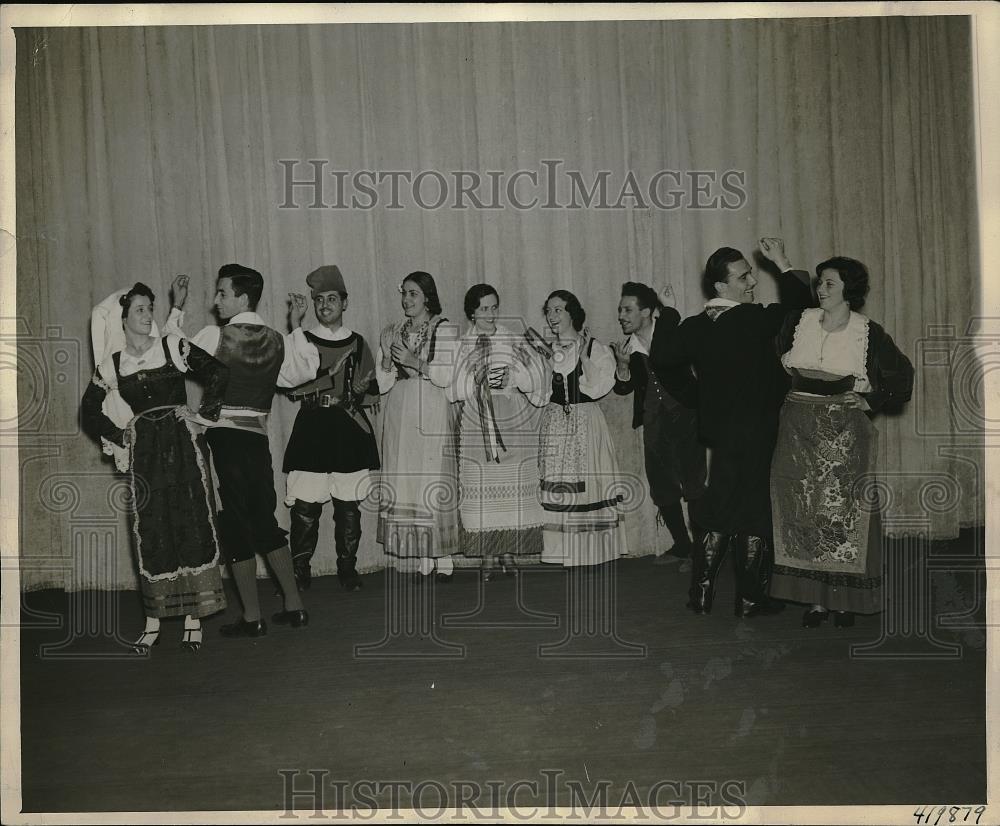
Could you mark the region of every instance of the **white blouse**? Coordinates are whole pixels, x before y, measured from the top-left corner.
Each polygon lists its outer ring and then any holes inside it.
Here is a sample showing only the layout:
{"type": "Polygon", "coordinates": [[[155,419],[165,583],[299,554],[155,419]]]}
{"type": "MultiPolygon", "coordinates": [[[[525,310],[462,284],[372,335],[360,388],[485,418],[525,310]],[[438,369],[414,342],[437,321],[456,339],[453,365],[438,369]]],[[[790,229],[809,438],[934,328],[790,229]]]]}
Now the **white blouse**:
{"type": "MultiPolygon", "coordinates": [[[[448,388],[452,384],[457,351],[460,339],[458,326],[445,320],[437,325],[436,332],[429,334],[428,343],[432,335],[434,339],[434,358],[426,364],[426,373],[419,378],[429,381],[438,388],[448,388]]],[[[389,370],[383,370],[383,359],[390,356],[384,352],[380,342],[376,357],[376,376],[380,394],[388,393],[397,382],[397,366],[395,362],[391,363],[389,370]]],[[[403,344],[412,351],[417,344],[418,334],[411,330],[404,338],[403,344]]],[[[395,334],[399,334],[403,323],[393,323],[384,328],[383,333],[391,329],[395,334]]],[[[429,351],[429,342],[417,355],[423,359],[429,351]]],[[[411,377],[415,375],[411,368],[403,368],[411,377]]]]}
{"type": "MultiPolygon", "coordinates": [[[[585,365],[579,382],[580,392],[594,400],[602,398],[612,390],[615,380],[616,361],[609,347],[594,339],[590,355],[589,368],[585,365]]],[[[568,348],[561,348],[552,341],[547,341],[553,348],[552,370],[565,378],[575,370],[581,358],[580,345],[581,339],[577,338],[568,348]]]]}
{"type": "MultiPolygon", "coordinates": [[[[141,371],[159,368],[164,366],[166,362],[161,339],[155,338],[150,346],[145,352],[138,356],[131,355],[127,350],[122,350],[119,361],[119,372],[122,377],[128,376],[141,371]]],[[[188,368],[179,350],[180,339],[174,335],[166,335],[167,343],[172,362],[179,371],[187,372],[188,368]]]]}
{"type": "Polygon", "coordinates": [[[791,349],[782,356],[782,363],[786,370],[813,370],[841,376],[853,375],[855,379],[854,391],[860,393],[871,392],[872,388],[866,372],[868,340],[868,317],[852,311],[845,329],[829,333],[822,328],[824,310],[815,307],[804,311],[794,333],[791,349]]]}

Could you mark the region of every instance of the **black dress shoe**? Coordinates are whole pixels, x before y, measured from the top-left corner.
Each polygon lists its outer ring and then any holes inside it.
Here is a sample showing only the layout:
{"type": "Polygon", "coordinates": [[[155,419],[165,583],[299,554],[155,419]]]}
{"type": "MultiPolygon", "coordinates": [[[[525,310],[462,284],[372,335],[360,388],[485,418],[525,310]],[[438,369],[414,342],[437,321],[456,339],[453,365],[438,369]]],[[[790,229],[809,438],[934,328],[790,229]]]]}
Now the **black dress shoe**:
{"type": "Polygon", "coordinates": [[[309,619],[308,611],[301,609],[299,610],[284,610],[272,615],[272,620],[275,624],[282,625],[290,625],[295,628],[302,627],[308,625],[309,619]]]}
{"type": "Polygon", "coordinates": [[[845,611],[835,611],[833,619],[835,627],[841,628],[844,627],[852,627],[855,623],[855,617],[854,613],[845,611]]]}
{"type": "Polygon", "coordinates": [[[260,637],[266,635],[267,631],[266,623],[263,620],[249,621],[242,618],[234,623],[224,625],[220,628],[220,632],[223,636],[232,638],[241,637],[260,637]]]}
{"type": "Polygon", "coordinates": [[[738,599],[735,606],[735,613],[736,617],[749,618],[756,616],[762,616],[773,615],[779,613],[785,609],[785,603],[775,600],[770,599],[754,602],[744,599],[738,599]]]}
{"type": "Polygon", "coordinates": [[[815,628],[820,626],[829,616],[829,612],[825,609],[820,609],[810,608],[803,614],[802,623],[802,627],[807,628],[815,628]]]}

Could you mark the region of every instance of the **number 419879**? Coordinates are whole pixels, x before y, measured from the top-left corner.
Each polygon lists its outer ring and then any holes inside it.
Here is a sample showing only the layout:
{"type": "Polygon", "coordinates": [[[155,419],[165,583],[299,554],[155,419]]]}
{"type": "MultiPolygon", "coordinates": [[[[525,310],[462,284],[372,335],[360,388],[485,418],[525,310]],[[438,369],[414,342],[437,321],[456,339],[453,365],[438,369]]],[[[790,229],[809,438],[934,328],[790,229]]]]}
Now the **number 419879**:
{"type": "Polygon", "coordinates": [[[924,826],[939,826],[939,824],[967,823],[979,825],[981,816],[986,810],[986,806],[973,807],[969,806],[924,806],[914,812],[915,823],[924,826]],[[969,819],[974,814],[974,820],[969,819]]]}

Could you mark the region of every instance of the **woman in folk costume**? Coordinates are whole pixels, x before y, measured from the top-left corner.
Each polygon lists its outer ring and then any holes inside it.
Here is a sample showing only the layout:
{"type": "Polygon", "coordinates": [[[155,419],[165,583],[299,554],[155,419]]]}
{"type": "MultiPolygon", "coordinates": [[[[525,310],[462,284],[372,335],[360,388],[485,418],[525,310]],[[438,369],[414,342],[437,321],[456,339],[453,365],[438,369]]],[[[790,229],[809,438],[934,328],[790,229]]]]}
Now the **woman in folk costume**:
{"type": "Polygon", "coordinates": [[[426,576],[436,570],[438,581],[449,581],[453,571],[452,554],[458,551],[458,485],[450,406],[445,389],[451,386],[457,333],[443,316],[433,276],[419,270],[408,275],[400,286],[403,320],[384,327],[376,360],[376,376],[380,393],[385,395],[381,452],[382,466],[377,540],[396,565],[402,568],[414,567],[426,576]]]}
{"type": "Polygon", "coordinates": [[[542,561],[570,567],[602,564],[627,552],[615,448],[609,434],[606,419],[596,402],[611,391],[615,382],[616,360],[610,349],[582,331],[586,314],[575,294],[565,290],[555,290],[547,299],[542,310],[554,339],[548,341],[552,348],[552,391],[548,406],[543,410],[540,438],[541,501],[544,514],[542,561]]]}
{"type": "Polygon", "coordinates": [[[492,577],[493,561],[500,558],[505,569],[514,564],[514,557],[540,556],[544,517],[539,496],[538,441],[541,408],[548,402],[552,378],[550,365],[523,338],[497,322],[500,295],[488,284],[477,284],[467,291],[463,306],[472,326],[461,339],[450,397],[462,403],[458,417],[460,500],[462,551],[467,556],[481,557],[486,578],[492,577]]]}
{"type": "Polygon", "coordinates": [[[212,502],[213,495],[203,437],[187,418],[185,376],[192,376],[205,387],[200,412],[207,419],[217,418],[228,375],[226,367],[200,349],[175,336],[157,337],[153,314],[154,293],[140,282],[129,290],[116,293],[96,308],[91,318],[97,369],[82,399],[82,422],[86,431],[101,439],[105,452],[114,455],[118,469],[128,473],[132,490],[132,528],[147,627],[132,646],[141,655],[158,643],[161,617],[184,616],[183,648],[198,651],[202,641],[201,618],[225,609],[212,502]],[[117,304],[118,315],[110,309],[117,304]]]}
{"type": "Polygon", "coordinates": [[[881,410],[910,400],[914,369],[883,328],[859,312],[869,288],[869,275],[863,263],[838,256],[817,265],[819,306],[789,316],[777,340],[784,368],[792,376],[792,388],[782,406],[778,438],[771,469],[771,485],[775,554],[771,593],[778,598],[812,604],[803,617],[803,627],[817,627],[833,611],[836,626],[852,626],[855,613],[872,614],[881,610],[882,535],[879,514],[866,495],[877,460],[878,432],[869,419],[881,410]]]}

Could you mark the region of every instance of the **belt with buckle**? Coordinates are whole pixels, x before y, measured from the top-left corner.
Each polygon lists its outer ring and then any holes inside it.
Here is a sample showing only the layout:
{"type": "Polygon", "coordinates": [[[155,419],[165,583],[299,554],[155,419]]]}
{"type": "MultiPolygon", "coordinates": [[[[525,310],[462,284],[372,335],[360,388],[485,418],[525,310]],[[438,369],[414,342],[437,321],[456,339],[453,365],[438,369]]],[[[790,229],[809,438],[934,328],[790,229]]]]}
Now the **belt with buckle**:
{"type": "Polygon", "coordinates": [[[341,402],[335,395],[326,393],[312,393],[301,397],[302,407],[309,408],[321,407],[325,408],[342,406],[341,402]]]}

